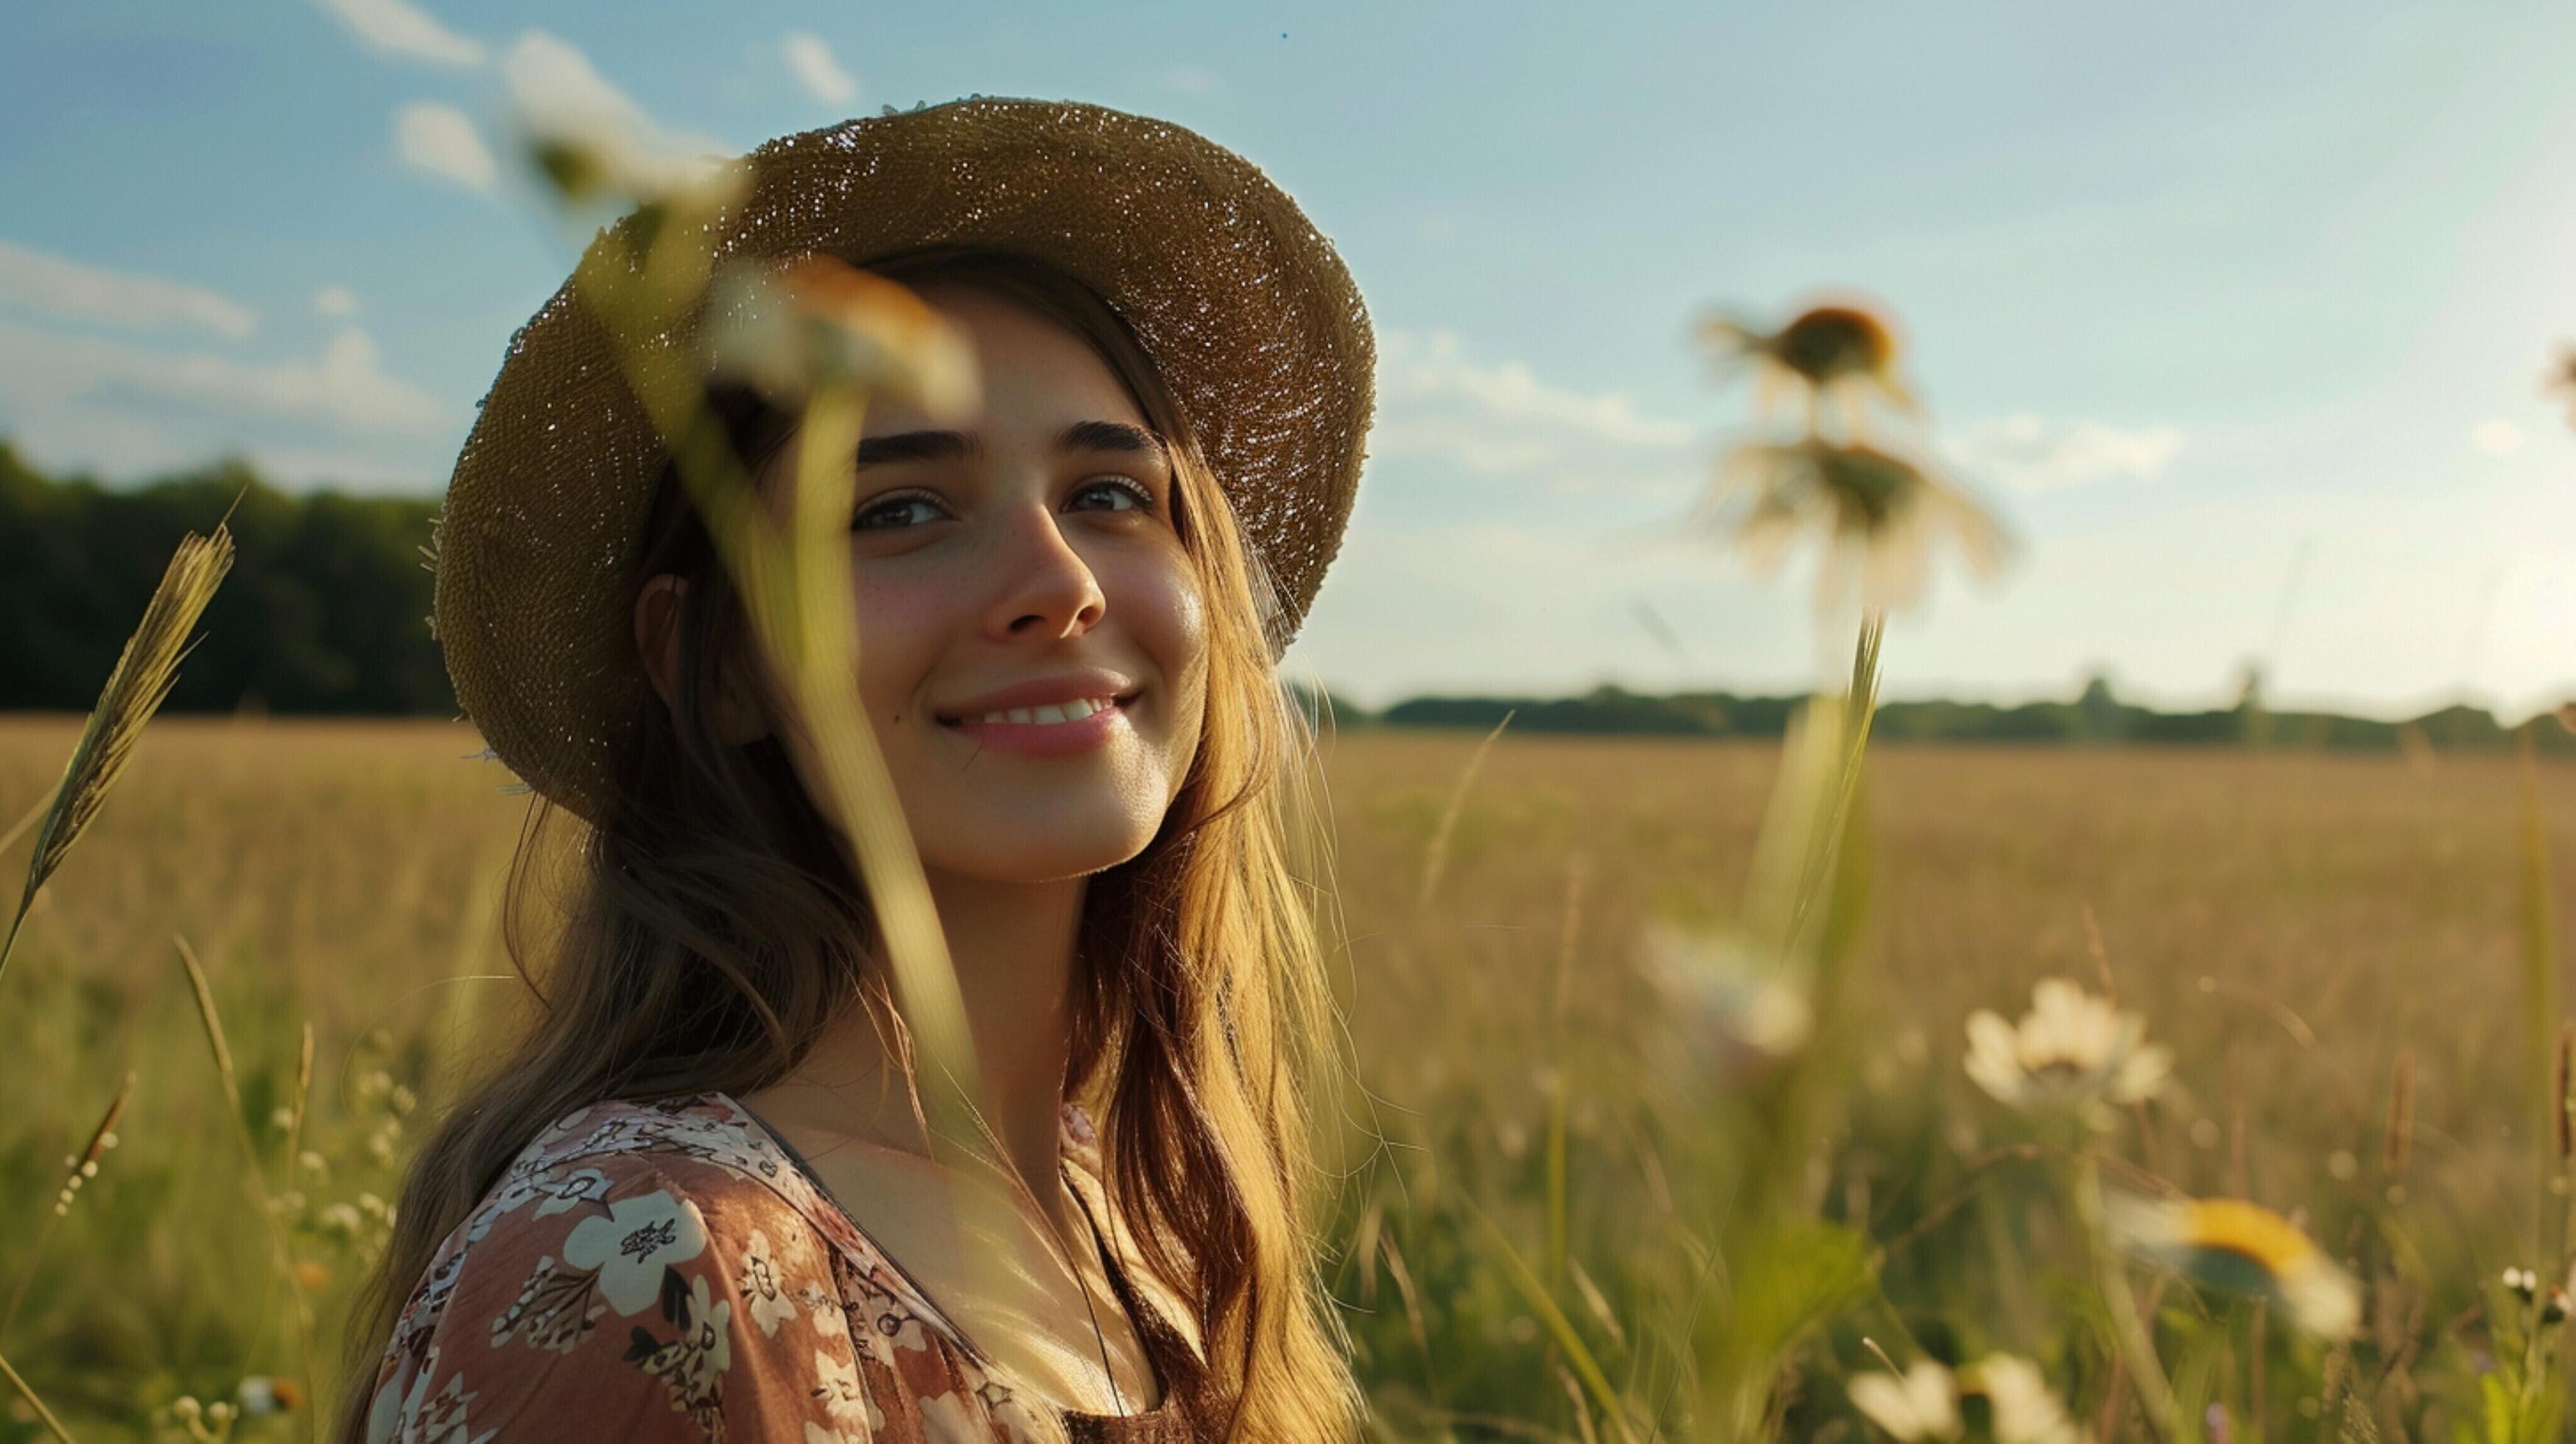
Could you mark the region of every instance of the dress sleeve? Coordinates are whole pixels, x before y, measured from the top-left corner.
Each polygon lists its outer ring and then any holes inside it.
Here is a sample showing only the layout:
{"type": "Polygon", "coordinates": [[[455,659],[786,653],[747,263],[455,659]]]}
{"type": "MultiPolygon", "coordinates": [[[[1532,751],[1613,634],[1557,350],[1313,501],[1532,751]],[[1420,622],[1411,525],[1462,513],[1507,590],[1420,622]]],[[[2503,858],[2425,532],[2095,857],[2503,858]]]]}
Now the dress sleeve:
{"type": "Polygon", "coordinates": [[[804,1218],[762,1184],[715,1165],[676,1155],[626,1155],[574,1159],[514,1188],[472,1220],[442,1310],[401,1366],[385,1370],[368,1432],[370,1444],[459,1441],[499,1444],[584,1438],[643,1444],[778,1440],[793,1444],[868,1444],[879,1437],[883,1415],[866,1393],[824,1245],[804,1218]]]}

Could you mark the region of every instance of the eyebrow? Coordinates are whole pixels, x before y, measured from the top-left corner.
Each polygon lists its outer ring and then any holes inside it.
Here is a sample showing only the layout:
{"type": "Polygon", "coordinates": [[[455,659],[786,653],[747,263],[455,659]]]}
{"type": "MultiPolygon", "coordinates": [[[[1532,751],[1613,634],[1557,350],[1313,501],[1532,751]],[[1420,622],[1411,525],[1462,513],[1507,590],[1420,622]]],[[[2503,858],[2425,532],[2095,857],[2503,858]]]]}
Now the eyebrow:
{"type": "MultiPolygon", "coordinates": [[[[856,466],[904,461],[955,460],[982,455],[981,437],[951,430],[920,430],[862,439],[856,453],[856,466]]],[[[1054,440],[1058,452],[1102,452],[1149,455],[1168,466],[1170,462],[1170,445],[1158,431],[1128,423],[1089,419],[1068,425],[1054,440]]]]}

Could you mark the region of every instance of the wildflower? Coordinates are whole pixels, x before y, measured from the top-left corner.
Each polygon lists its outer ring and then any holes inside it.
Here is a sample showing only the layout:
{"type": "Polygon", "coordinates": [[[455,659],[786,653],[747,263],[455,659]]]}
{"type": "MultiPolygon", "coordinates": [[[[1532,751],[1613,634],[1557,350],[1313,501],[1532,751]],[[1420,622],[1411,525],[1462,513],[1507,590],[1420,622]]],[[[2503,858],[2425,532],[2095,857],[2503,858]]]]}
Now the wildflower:
{"type": "Polygon", "coordinates": [[[1967,493],[1913,460],[1863,444],[1843,444],[1814,438],[1792,443],[1748,443],[1730,452],[1683,524],[1702,535],[1731,539],[1758,576],[1773,571],[1802,532],[1821,532],[1824,550],[1816,584],[1820,608],[1856,590],[1863,607],[1875,613],[1901,609],[1921,596],[1935,535],[1949,533],[1975,576],[1987,578],[1999,572],[2012,544],[2001,523],[1967,493]]]}
{"type": "Polygon", "coordinates": [[[2558,360],[2546,376],[2545,390],[2565,393],[2569,397],[2571,423],[2576,423],[2576,346],[2562,346],[2558,360]]]}
{"type": "Polygon", "coordinates": [[[2111,1229],[2126,1250],[2208,1287],[2266,1298],[2278,1304],[2299,1327],[2321,1338],[2338,1340],[2349,1335],[2360,1319],[2359,1287],[2294,1225],[2269,1209],[2242,1199],[2150,1200],[2125,1195],[2114,1200],[2110,1213],[2111,1229]]]}
{"type": "Polygon", "coordinates": [[[1913,1364],[1902,1376],[1878,1370],[1852,1379],[1847,1390],[1853,1406],[1881,1430],[1898,1441],[1957,1440],[1965,1430],[1959,1407],[1958,1381],[1948,1368],[1929,1359],[1913,1364]]]}
{"type": "Polygon", "coordinates": [[[2556,1325],[2565,1321],[2572,1309],[2576,1309],[2576,1301],[2572,1301],[2568,1290],[2562,1287],[2552,1286],[2548,1300],[2541,1309],[2540,1322],[2544,1325],[2556,1325]]]}
{"type": "Polygon", "coordinates": [[[1674,1065],[1685,1073],[1713,1072],[1725,1078],[1759,1072],[1798,1051],[1813,1031],[1812,1011],[1805,994],[1738,933],[1700,931],[1657,920],[1646,927],[1639,956],[1639,973],[1657,996],[1684,1055],[1674,1065]]]}
{"type": "Polygon", "coordinates": [[[2530,1302],[2536,1295],[2539,1285],[2538,1275],[2531,1269],[2509,1266],[2503,1272],[2501,1280],[2504,1287],[2525,1302],[2530,1302]]]}
{"type": "Polygon", "coordinates": [[[268,1376],[248,1376],[241,1380],[236,1391],[236,1401],[244,1415],[259,1415],[292,1411],[302,1403],[301,1390],[292,1380],[268,1376]]]}
{"type": "Polygon", "coordinates": [[[1764,334],[1730,317],[1713,316],[1699,324],[1697,335],[1722,361],[1751,360],[1760,370],[1756,407],[1767,416],[1776,388],[1785,381],[1806,387],[1812,420],[1816,404],[1829,398],[1839,401],[1856,438],[1861,426],[1860,396],[1872,389],[1902,409],[1913,410],[1915,402],[1893,369],[1898,347],[1891,325],[1867,306],[1826,304],[1808,308],[1775,333],[1764,334]]]}
{"type": "Polygon", "coordinates": [[[2015,1025],[1989,1010],[1978,1010],[1967,1019],[1969,1051],[1964,1067],[1970,1078],[1997,1100],[2028,1112],[2075,1110],[2100,1127],[2111,1121],[2109,1105],[2124,1105],[2155,1096],[2171,1068],[2170,1049],[2143,1043],[2145,1020],[2141,1014],[2116,1010],[2108,1000],[2091,996],[2069,980],[2047,979],[2034,986],[2032,1010],[2015,1025]]]}
{"type": "Polygon", "coordinates": [[[581,55],[548,36],[531,35],[514,46],[502,63],[510,110],[525,158],[560,199],[576,205],[627,198],[644,204],[722,205],[739,195],[744,181],[741,168],[708,151],[705,143],[666,134],[622,95],[605,85],[581,55]]]}
{"type": "Polygon", "coordinates": [[[782,404],[795,404],[815,389],[836,384],[885,389],[904,395],[938,418],[961,419],[978,409],[980,393],[971,347],[966,338],[907,287],[824,256],[806,256],[778,265],[752,261],[727,265],[711,288],[706,345],[712,375],[749,384],[782,404]]]}
{"type": "Polygon", "coordinates": [[[328,1287],[331,1277],[329,1269],[320,1262],[310,1259],[298,1261],[294,1267],[298,1285],[307,1293],[317,1293],[328,1287]]]}
{"type": "Polygon", "coordinates": [[[1962,1372],[1962,1383],[1970,1391],[1983,1394],[1988,1404],[1991,1430],[1998,1444],[2084,1444],[2091,1434],[2075,1424],[2035,1363],[2009,1354],[1991,1354],[1962,1372]]]}

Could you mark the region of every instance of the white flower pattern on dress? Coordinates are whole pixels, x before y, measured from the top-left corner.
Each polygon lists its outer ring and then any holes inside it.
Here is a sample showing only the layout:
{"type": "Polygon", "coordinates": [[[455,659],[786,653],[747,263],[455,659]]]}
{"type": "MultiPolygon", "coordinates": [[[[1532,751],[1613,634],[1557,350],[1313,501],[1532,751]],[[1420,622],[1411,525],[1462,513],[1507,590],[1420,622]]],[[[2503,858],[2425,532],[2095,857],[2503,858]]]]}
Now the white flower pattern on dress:
{"type": "Polygon", "coordinates": [[[817,1381],[811,1393],[822,1401],[835,1426],[862,1422],[871,1433],[884,1427],[883,1415],[867,1394],[857,1369],[820,1349],[814,1351],[813,1361],[817,1381]]]}
{"type": "Polygon", "coordinates": [[[545,1217],[569,1210],[579,1204],[604,1198],[610,1185],[606,1175],[598,1168],[582,1168],[559,1174],[549,1171],[531,1172],[507,1178],[497,1192],[475,1214],[467,1227],[466,1242],[479,1241],[505,1216],[532,1201],[541,1199],[534,1216],[545,1217]]]}
{"type": "Polygon", "coordinates": [[[633,1329],[626,1360],[664,1381],[672,1407],[700,1422],[713,1438],[721,1433],[721,1377],[731,1365],[730,1301],[713,1301],[707,1279],[701,1274],[683,1285],[678,1269],[666,1269],[661,1295],[663,1317],[677,1329],[676,1337],[664,1342],[641,1327],[633,1329]]]}
{"type": "Polygon", "coordinates": [[[797,1317],[798,1310],[795,1301],[782,1290],[768,1237],[764,1230],[753,1229],[739,1267],[739,1288],[745,1299],[749,1313],[765,1338],[775,1338],[780,1323],[797,1317]]]}
{"type": "Polygon", "coordinates": [[[979,1429],[961,1396],[954,1392],[922,1397],[918,1400],[924,1439],[930,1444],[984,1444],[992,1438],[990,1428],[979,1429]]]}
{"type": "Polygon", "coordinates": [[[707,1237],[696,1211],[663,1190],[609,1203],[607,1215],[589,1217],[576,1224],[562,1246],[565,1265],[596,1272],[600,1293],[620,1315],[634,1316],[652,1305],[660,1292],[665,1268],[695,1259],[706,1247],[707,1237]]]}
{"type": "Polygon", "coordinates": [[[491,1321],[490,1344],[498,1349],[522,1334],[532,1348],[561,1353],[569,1352],[594,1325],[602,1310],[593,1306],[596,1275],[586,1271],[564,1271],[552,1257],[541,1257],[510,1306],[491,1321]]]}

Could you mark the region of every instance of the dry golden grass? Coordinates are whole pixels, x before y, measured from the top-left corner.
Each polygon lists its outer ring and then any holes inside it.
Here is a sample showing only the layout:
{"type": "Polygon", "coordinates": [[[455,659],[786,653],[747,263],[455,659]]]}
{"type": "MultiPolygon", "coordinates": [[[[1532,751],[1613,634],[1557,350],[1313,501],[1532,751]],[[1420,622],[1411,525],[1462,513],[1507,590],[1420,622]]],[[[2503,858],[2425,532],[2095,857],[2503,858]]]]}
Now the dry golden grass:
{"type": "MultiPolygon", "coordinates": [[[[2353,1185],[2330,1166],[2336,1150],[2375,1159],[2385,1095],[2401,1047],[2415,1053],[2415,1180],[2427,1218],[2461,1222],[2426,1248],[2442,1268],[2484,1267],[2497,1231],[2531,1206],[2517,1101],[2526,1037],[2517,927],[2518,785],[2510,758],[2165,751],[2058,751],[1885,747],[1873,754],[1868,810],[1878,859],[1866,948],[1871,1044],[1861,1097],[1943,1096],[1953,1120],[1979,1116],[1956,1070],[1963,1017],[1978,1005],[2016,1012],[2038,976],[2098,977],[2084,914],[2096,916],[2119,991],[2182,1056],[2154,1133],[2165,1173],[2196,1192],[2244,1192],[2290,1209],[2353,1185]]],[[[509,970],[497,947],[492,894],[527,807],[461,724],[168,719],[146,732],[124,780],[36,907],[0,994],[0,1036],[16,1080],[0,1113],[0,1201],[31,1225],[129,1067],[141,1074],[112,1153],[50,1246],[6,1351],[58,1409],[99,1426],[182,1393],[219,1394],[244,1373],[292,1369],[292,1322],[261,1279],[263,1240],[172,934],[202,955],[254,1124],[293,1098],[301,1025],[314,1025],[313,1136],[365,1113],[359,1080],[379,1066],[435,1095],[438,1064],[501,1026],[518,984],[460,979],[509,970]]],[[[1544,1116],[1533,1041],[1556,1030],[1615,1041],[1639,1002],[1626,962],[1642,921],[1657,908],[1709,910],[1737,894],[1776,755],[1763,745],[1502,736],[1456,814],[1432,905],[1418,906],[1427,853],[1480,736],[1353,730],[1325,743],[1346,945],[1338,955],[1361,1078],[1391,1133],[1410,1110],[1489,1137],[1498,1159],[1525,1155],[1544,1116]]],[[[0,819],[15,818],[56,782],[78,718],[0,718],[0,819]]],[[[2576,863],[2576,769],[2544,764],[2539,786],[2560,896],[2576,863]]],[[[326,1339],[351,1261],[323,1255],[314,1304],[326,1339]]],[[[332,1181],[389,1193],[388,1165],[332,1181]]],[[[24,867],[23,838],[0,867],[24,867]]]]}

